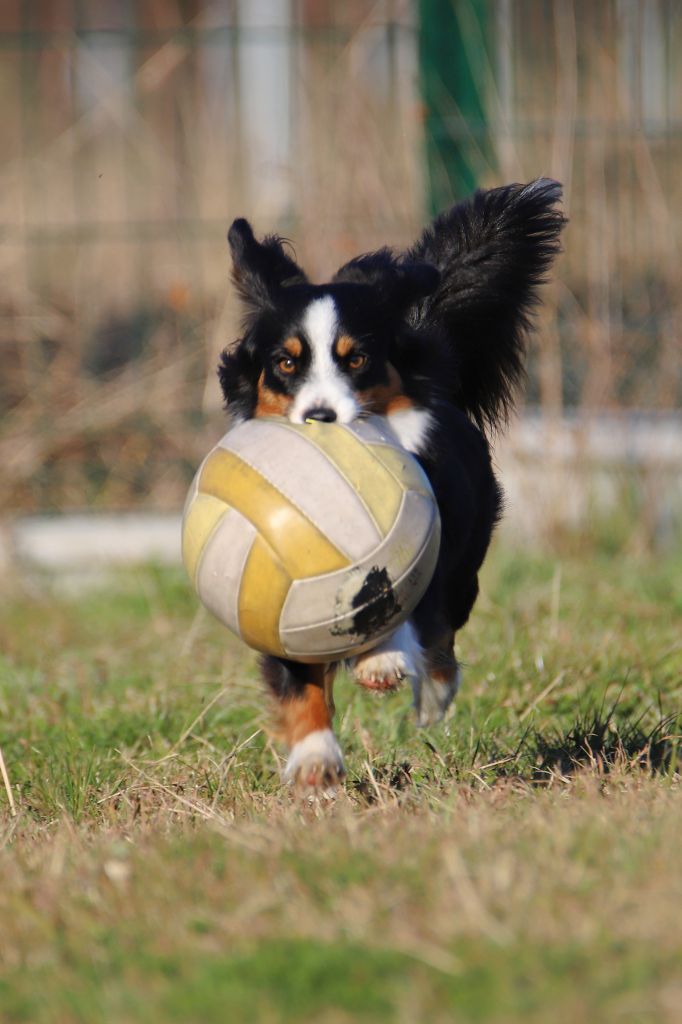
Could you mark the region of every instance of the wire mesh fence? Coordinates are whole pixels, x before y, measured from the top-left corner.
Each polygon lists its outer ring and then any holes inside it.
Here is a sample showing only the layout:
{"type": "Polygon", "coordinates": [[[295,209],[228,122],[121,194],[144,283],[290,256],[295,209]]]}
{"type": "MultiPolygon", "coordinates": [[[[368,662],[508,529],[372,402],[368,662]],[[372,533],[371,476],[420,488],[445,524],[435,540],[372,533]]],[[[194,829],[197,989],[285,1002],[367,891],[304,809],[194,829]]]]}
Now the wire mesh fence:
{"type": "Polygon", "coordinates": [[[8,0],[0,6],[1,127],[0,202],[0,507],[7,509],[156,506],[178,507],[197,459],[223,424],[214,368],[218,351],[238,333],[238,315],[229,289],[225,231],[233,217],[246,214],[261,233],[274,230],[294,239],[298,258],[318,280],[359,250],[410,243],[433,205],[460,198],[468,177],[482,186],[547,174],[564,181],[570,223],[555,285],[551,285],[531,356],[528,400],[555,414],[564,409],[676,409],[682,401],[680,322],[682,218],[682,8],[672,0],[414,0],[216,0],[88,0],[8,0]]]}

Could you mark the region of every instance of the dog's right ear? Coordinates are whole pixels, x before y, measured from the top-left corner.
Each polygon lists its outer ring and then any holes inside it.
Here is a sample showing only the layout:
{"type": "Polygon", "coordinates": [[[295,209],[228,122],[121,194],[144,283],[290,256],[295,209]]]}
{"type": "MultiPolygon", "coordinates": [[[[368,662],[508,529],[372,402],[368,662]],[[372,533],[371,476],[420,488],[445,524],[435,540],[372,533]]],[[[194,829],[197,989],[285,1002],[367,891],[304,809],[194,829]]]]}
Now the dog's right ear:
{"type": "Polygon", "coordinates": [[[283,244],[285,240],[275,235],[267,235],[261,243],[255,239],[251,226],[245,219],[240,218],[234,221],[228,233],[228,238],[233,264],[232,276],[241,298],[249,311],[257,311],[275,307],[281,289],[290,285],[306,283],[307,279],[305,273],[285,251],[283,244]]]}

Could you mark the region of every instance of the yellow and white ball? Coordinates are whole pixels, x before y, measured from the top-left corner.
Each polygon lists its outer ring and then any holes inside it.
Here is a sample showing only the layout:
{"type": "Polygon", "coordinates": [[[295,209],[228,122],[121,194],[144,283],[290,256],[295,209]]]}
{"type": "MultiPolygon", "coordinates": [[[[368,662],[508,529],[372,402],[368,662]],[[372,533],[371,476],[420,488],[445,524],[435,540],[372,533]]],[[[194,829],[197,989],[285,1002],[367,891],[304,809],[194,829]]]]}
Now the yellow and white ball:
{"type": "Polygon", "coordinates": [[[190,488],[183,520],[183,560],[203,605],[249,645],[260,651],[306,662],[331,661],[367,650],[387,636],[408,617],[427,587],[437,562],[441,522],[428,479],[415,459],[401,447],[383,419],[372,417],[347,425],[312,422],[300,425],[279,418],[247,420],[230,430],[204,460],[190,488]]]}

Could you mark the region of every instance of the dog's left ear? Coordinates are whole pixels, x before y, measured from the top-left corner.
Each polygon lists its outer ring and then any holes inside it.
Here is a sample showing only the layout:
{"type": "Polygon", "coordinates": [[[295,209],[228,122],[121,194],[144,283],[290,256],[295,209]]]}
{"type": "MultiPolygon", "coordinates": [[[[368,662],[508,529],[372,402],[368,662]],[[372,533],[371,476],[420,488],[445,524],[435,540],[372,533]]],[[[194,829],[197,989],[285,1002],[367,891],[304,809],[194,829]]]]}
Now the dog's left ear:
{"type": "Polygon", "coordinates": [[[405,312],[434,291],[439,283],[440,273],[432,264],[420,261],[396,258],[389,249],[382,249],[375,252],[362,255],[341,267],[334,277],[333,281],[369,285],[374,288],[385,305],[400,312],[405,312]]]}
{"type": "Polygon", "coordinates": [[[228,242],[231,250],[233,265],[232,276],[242,299],[250,312],[276,307],[278,295],[282,288],[292,284],[306,283],[306,274],[285,251],[283,244],[284,240],[274,235],[267,235],[262,242],[258,242],[248,221],[241,218],[234,221],[228,233],[228,242]]]}

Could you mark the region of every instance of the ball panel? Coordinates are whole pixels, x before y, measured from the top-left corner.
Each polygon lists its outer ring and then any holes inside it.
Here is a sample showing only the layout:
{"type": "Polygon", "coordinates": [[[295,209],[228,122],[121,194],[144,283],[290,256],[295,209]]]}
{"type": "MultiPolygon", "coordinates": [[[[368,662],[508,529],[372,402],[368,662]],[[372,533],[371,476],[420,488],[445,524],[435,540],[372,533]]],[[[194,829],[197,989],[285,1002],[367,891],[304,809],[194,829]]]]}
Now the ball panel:
{"type": "Polygon", "coordinates": [[[287,654],[300,660],[331,657],[341,652],[373,645],[392,632],[411,612],[425,591],[435,568],[440,543],[440,522],[433,500],[413,492],[407,492],[395,525],[387,538],[372,554],[351,568],[321,577],[293,582],[283,607],[280,622],[280,637],[287,654]],[[369,623],[373,627],[370,638],[365,630],[369,623]],[[382,610],[386,613],[386,621],[380,626],[382,610]]]}
{"type": "MultiPolygon", "coordinates": [[[[386,534],[395,520],[402,497],[403,487],[362,442],[344,424],[330,431],[329,424],[313,422],[305,425],[284,424],[286,430],[305,432],[305,437],[324,453],[324,457],[332,461],[355,497],[369,513],[377,527],[374,544],[353,555],[354,559],[364,557],[386,534]]],[[[354,523],[349,519],[349,527],[354,533],[354,523]]]]}
{"type": "Polygon", "coordinates": [[[398,438],[390,427],[386,419],[375,415],[357,419],[344,427],[365,444],[376,444],[381,443],[401,447],[398,438]]]}
{"type": "Polygon", "coordinates": [[[240,635],[238,598],[241,578],[252,546],[257,535],[255,527],[236,510],[223,506],[223,513],[202,551],[197,568],[195,584],[198,593],[205,606],[234,632],[240,635]]]}
{"type": "Polygon", "coordinates": [[[183,522],[182,545],[182,554],[184,565],[192,583],[196,585],[197,567],[204,547],[206,543],[226,509],[225,503],[215,496],[208,494],[197,493],[191,502],[187,504],[183,522]]]}
{"type": "Polygon", "coordinates": [[[248,645],[262,652],[285,655],[279,634],[280,612],[291,584],[291,579],[276,554],[263,538],[258,535],[252,546],[244,568],[238,599],[238,609],[239,631],[242,638],[248,645]]]}
{"type": "Polygon", "coordinates": [[[203,466],[203,460],[200,466],[193,478],[184,503],[183,512],[183,531],[184,529],[184,522],[189,510],[195,499],[198,492],[198,482],[201,470],[203,466]]]}
{"type": "Polygon", "coordinates": [[[416,459],[403,449],[383,444],[370,444],[369,448],[375,456],[395,477],[397,481],[402,481],[402,486],[430,498],[433,494],[428,478],[416,459]]]}
{"type": "Polygon", "coordinates": [[[348,565],[350,560],[330,542],[299,509],[258,472],[232,452],[218,448],[207,458],[202,471],[199,486],[201,492],[207,492],[220,498],[252,522],[258,532],[277,555],[291,578],[303,578],[323,572],[330,572],[348,565]]]}
{"type": "MultiPolygon", "coordinates": [[[[328,444],[315,444],[315,430],[309,425],[290,425],[285,421],[271,421],[263,419],[243,424],[228,432],[220,442],[220,447],[232,452],[258,472],[325,535],[332,544],[352,561],[365,555],[381,541],[380,532],[357,492],[357,486],[345,479],[328,444]]],[[[356,446],[355,439],[348,439],[356,446]]]]}

